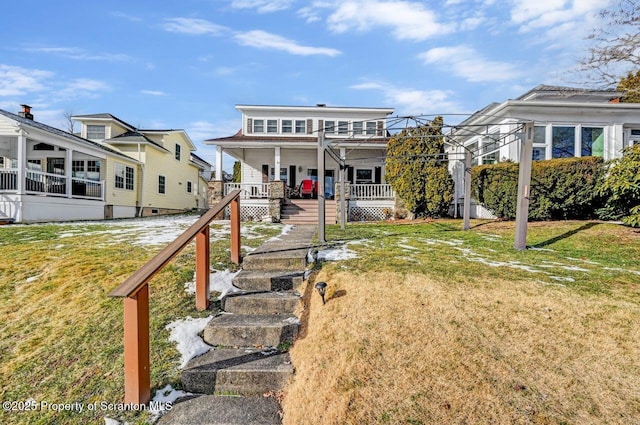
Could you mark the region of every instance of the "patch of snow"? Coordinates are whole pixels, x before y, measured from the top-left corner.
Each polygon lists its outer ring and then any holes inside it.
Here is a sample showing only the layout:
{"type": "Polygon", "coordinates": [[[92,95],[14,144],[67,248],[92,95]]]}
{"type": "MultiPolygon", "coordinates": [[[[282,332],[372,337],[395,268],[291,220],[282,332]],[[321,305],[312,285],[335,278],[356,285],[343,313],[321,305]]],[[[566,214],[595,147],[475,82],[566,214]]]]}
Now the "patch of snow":
{"type": "Polygon", "coordinates": [[[203,331],[206,326],[213,316],[195,319],[189,316],[187,318],[174,321],[164,328],[170,331],[169,341],[177,343],[177,349],[181,355],[181,362],[179,368],[183,368],[191,359],[210,350],[212,347],[206,344],[198,334],[203,331]]]}
{"type": "MultiPolygon", "coordinates": [[[[221,293],[219,294],[218,301],[228,294],[239,291],[241,290],[233,285],[233,280],[240,271],[232,272],[227,269],[222,271],[215,271],[209,275],[209,290],[221,293]]],[[[190,294],[195,294],[195,281],[192,281],[184,283],[185,291],[190,294]]]]}
{"type": "Polygon", "coordinates": [[[121,425],[121,422],[119,421],[105,416],[104,418],[105,424],[106,425],[121,425]]]}
{"type": "Polygon", "coordinates": [[[412,246],[400,243],[398,243],[397,246],[401,248],[403,248],[409,250],[419,250],[419,248],[412,246]]]}
{"type": "Polygon", "coordinates": [[[626,272],[638,275],[640,275],[640,271],[633,270],[629,269],[617,268],[606,267],[602,268],[605,270],[612,271],[626,272]]]}
{"type": "Polygon", "coordinates": [[[32,276],[26,279],[26,283],[30,283],[35,281],[39,279],[40,275],[35,275],[37,276],[32,276]]]}
{"type": "Polygon", "coordinates": [[[166,411],[170,410],[174,402],[181,397],[191,395],[191,393],[179,390],[175,390],[171,385],[168,385],[163,388],[156,391],[156,394],[152,400],[154,407],[158,406],[158,409],[154,408],[149,410],[149,412],[155,421],[159,416],[160,416],[166,411]]]}
{"type": "Polygon", "coordinates": [[[292,316],[285,319],[284,318],[283,322],[288,324],[297,325],[301,323],[299,319],[297,317],[293,316],[292,316]]]}
{"type": "Polygon", "coordinates": [[[319,251],[318,254],[318,260],[331,261],[336,261],[354,259],[359,257],[356,252],[347,248],[346,244],[340,248],[331,248],[319,251]]]}
{"type": "Polygon", "coordinates": [[[589,272],[590,270],[576,266],[561,266],[561,268],[567,270],[572,271],[576,271],[589,272]]]}
{"type": "Polygon", "coordinates": [[[65,245],[64,244],[61,244],[57,245],[53,248],[57,250],[60,249],[64,248],[65,245]]]}
{"type": "Polygon", "coordinates": [[[548,277],[550,278],[557,281],[571,282],[575,282],[575,279],[574,279],[570,277],[551,276],[550,276],[548,277]]]}
{"type": "Polygon", "coordinates": [[[533,247],[527,247],[528,250],[535,251],[552,252],[556,252],[552,249],[545,248],[533,247]]]}

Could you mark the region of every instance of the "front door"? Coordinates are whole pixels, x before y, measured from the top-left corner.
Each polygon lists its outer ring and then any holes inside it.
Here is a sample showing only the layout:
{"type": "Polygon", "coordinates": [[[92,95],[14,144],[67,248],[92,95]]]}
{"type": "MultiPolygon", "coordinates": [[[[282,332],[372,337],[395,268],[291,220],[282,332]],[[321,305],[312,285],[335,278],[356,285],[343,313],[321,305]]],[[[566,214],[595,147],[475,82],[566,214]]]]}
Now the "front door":
{"type": "Polygon", "coordinates": [[[291,189],[295,188],[296,184],[296,166],[294,165],[290,165],[289,168],[289,178],[288,185],[291,189]]]}

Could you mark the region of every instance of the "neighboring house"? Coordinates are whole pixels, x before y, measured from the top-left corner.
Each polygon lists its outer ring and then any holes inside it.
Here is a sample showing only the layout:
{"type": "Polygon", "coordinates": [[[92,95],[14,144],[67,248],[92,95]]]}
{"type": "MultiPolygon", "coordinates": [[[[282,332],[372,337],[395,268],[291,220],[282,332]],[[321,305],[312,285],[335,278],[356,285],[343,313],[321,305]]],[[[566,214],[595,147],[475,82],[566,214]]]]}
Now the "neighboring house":
{"type": "Polygon", "coordinates": [[[101,114],[77,115],[71,118],[81,123],[80,136],[115,150],[141,163],[139,174],[120,164],[115,165],[117,175],[125,179],[125,187],[121,188],[121,194],[135,201],[134,207],[114,208],[114,216],[145,216],[208,208],[208,183],[206,175],[210,170],[210,164],[194,154],[196,148],[185,131],[178,129],[159,130],[155,129],[139,129],[108,113],[101,114]],[[136,181],[141,188],[137,191],[132,188],[131,181],[136,181]]]}
{"type": "Polygon", "coordinates": [[[336,197],[341,158],[345,165],[345,178],[348,183],[349,215],[351,219],[364,219],[383,218],[383,209],[393,209],[395,195],[389,186],[385,184],[384,161],[388,139],[386,120],[393,109],[385,108],[331,107],[323,104],[312,106],[282,106],[236,105],[236,109],[241,113],[241,129],[233,136],[207,140],[203,143],[217,146],[215,181],[222,182],[222,154],[226,153],[241,162],[241,183],[225,183],[223,193],[239,188],[243,191],[242,212],[244,218],[269,216],[269,199],[272,182],[280,182],[280,186],[284,185],[285,204],[292,198],[300,197],[300,186],[304,180],[311,180],[315,183],[318,178],[318,141],[320,129],[329,145],[325,157],[325,198],[330,201],[336,197]]]}
{"type": "MultiPolygon", "coordinates": [[[[533,160],[588,156],[598,156],[608,160],[620,157],[624,148],[640,141],[640,104],[618,102],[623,93],[610,90],[596,90],[540,85],[515,99],[489,105],[459,124],[456,129],[448,133],[449,144],[450,169],[456,183],[456,202],[461,205],[464,194],[464,166],[462,159],[465,150],[473,152],[473,165],[488,164],[504,161],[519,161],[520,149],[519,133],[522,123],[533,121],[535,126],[533,154],[533,160]]],[[[474,206],[471,217],[487,217],[491,214],[479,206],[474,206]]]]}
{"type": "Polygon", "coordinates": [[[29,105],[23,105],[23,110],[17,115],[0,109],[0,222],[24,222],[104,219],[116,205],[135,210],[135,197],[123,196],[120,182],[134,193],[138,191],[138,182],[132,178],[118,179],[118,166],[137,174],[140,166],[139,162],[111,148],[35,121],[29,105]]]}

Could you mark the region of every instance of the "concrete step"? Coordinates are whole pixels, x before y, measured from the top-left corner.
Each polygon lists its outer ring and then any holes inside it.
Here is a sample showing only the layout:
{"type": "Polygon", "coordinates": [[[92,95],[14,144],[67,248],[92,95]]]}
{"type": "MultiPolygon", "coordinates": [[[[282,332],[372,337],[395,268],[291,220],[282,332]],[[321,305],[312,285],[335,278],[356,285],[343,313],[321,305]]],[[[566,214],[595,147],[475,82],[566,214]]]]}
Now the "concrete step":
{"type": "Polygon", "coordinates": [[[293,314],[300,300],[300,295],[292,291],[270,291],[266,292],[247,292],[230,294],[222,299],[222,309],[227,313],[251,315],[284,314],[293,314]]]}
{"type": "Polygon", "coordinates": [[[208,344],[215,346],[236,347],[276,347],[283,342],[293,342],[298,331],[299,321],[294,315],[250,315],[222,314],[212,319],[204,329],[204,341],[208,344]]]}
{"type": "Polygon", "coordinates": [[[280,405],[275,397],[265,397],[261,396],[251,397],[200,396],[175,404],[170,412],[159,419],[156,425],[281,425],[280,405]]]}
{"type": "Polygon", "coordinates": [[[273,271],[251,270],[242,270],[233,280],[233,285],[240,289],[247,291],[274,291],[291,290],[301,284],[304,278],[304,273],[300,272],[286,271],[273,271]]]}
{"type": "Polygon", "coordinates": [[[283,271],[291,271],[302,272],[306,267],[306,255],[309,249],[290,249],[285,245],[280,246],[272,243],[270,251],[265,251],[261,252],[255,251],[245,256],[242,264],[243,270],[260,270],[283,271]]]}
{"type": "Polygon", "coordinates": [[[255,349],[215,349],[191,360],[182,371],[181,380],[184,390],[194,393],[213,394],[256,395],[268,392],[281,390],[293,374],[294,370],[288,353],[274,349],[263,351],[255,349]]]}

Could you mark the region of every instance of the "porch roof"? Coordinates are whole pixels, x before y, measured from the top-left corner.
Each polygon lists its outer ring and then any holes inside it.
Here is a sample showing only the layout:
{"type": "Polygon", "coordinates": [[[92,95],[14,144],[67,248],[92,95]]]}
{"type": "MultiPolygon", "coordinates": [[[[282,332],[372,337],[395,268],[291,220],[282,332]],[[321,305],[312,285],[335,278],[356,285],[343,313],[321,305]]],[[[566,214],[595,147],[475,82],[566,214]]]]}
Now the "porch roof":
{"type": "Polygon", "coordinates": [[[82,138],[74,134],[47,125],[19,115],[0,109],[0,114],[19,123],[23,126],[31,127],[42,131],[47,132],[66,139],[92,148],[96,148],[125,159],[130,160],[133,159],[111,148],[90,140],[82,138]]]}

